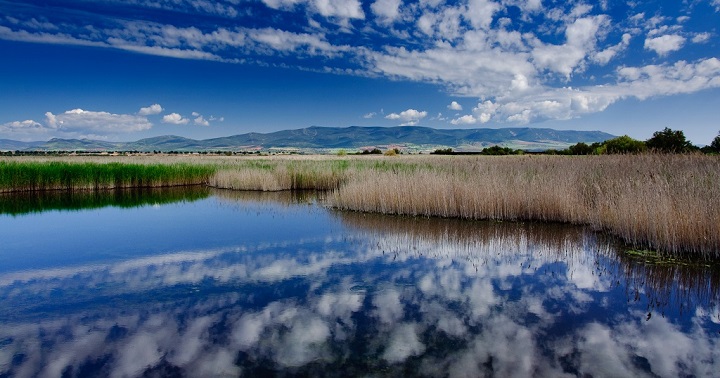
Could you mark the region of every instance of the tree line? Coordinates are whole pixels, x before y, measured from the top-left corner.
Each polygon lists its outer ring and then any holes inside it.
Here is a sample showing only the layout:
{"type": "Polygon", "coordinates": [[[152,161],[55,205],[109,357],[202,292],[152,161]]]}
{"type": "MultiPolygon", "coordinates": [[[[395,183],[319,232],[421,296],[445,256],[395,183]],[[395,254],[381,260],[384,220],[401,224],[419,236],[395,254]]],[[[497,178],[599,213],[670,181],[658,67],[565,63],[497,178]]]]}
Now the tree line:
{"type": "MultiPolygon", "coordinates": [[[[537,153],[556,155],[592,155],[615,154],[634,154],[647,152],[668,153],[691,153],[696,152],[708,154],[720,154],[720,133],[713,140],[710,145],[702,147],[695,146],[686,138],[683,131],[664,128],[663,130],[654,132],[652,137],[644,141],[634,139],[626,135],[621,136],[601,142],[597,142],[589,144],[581,142],[562,150],[552,149],[537,153]]],[[[515,150],[508,147],[492,146],[477,152],[468,153],[456,152],[450,148],[435,150],[433,154],[449,155],[466,154],[493,155],[513,155],[530,153],[520,149],[515,150]]]]}
{"type": "Polygon", "coordinates": [[[679,130],[673,130],[667,127],[662,130],[654,132],[652,137],[644,141],[634,139],[626,135],[621,136],[601,142],[593,143],[589,145],[581,142],[571,146],[564,150],[556,151],[557,154],[578,155],[605,154],[630,154],[648,152],[671,153],[685,153],[700,152],[708,154],[720,154],[720,133],[713,140],[710,145],[702,147],[696,146],[686,139],[683,131],[679,130]]]}

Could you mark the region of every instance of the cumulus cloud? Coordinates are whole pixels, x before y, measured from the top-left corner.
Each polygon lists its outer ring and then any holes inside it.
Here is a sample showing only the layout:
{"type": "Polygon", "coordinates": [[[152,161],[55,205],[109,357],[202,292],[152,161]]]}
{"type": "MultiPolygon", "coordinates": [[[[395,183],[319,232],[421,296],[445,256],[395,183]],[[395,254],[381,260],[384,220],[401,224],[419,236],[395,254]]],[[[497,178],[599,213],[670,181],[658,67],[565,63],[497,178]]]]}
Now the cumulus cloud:
{"type": "Polygon", "coordinates": [[[161,113],[164,109],[158,104],[154,104],[147,107],[144,107],[139,110],[138,114],[141,115],[155,115],[161,113]]]}
{"type": "Polygon", "coordinates": [[[43,137],[55,130],[55,128],[46,126],[33,120],[27,120],[23,121],[16,121],[0,124],[0,135],[5,135],[10,138],[24,140],[30,140],[33,138],[43,137]]]}
{"type": "Polygon", "coordinates": [[[392,113],[384,117],[390,120],[399,120],[404,122],[400,126],[409,126],[416,125],[419,121],[427,116],[427,111],[420,111],[413,109],[408,109],[399,113],[392,113]]]}
{"type": "Polygon", "coordinates": [[[51,128],[57,129],[66,132],[74,131],[81,132],[91,132],[101,134],[128,133],[146,130],[151,128],[152,124],[143,116],[139,115],[121,114],[117,114],[101,111],[89,111],[77,108],[57,115],[50,112],[46,112],[46,125],[51,128]]]}
{"type": "Polygon", "coordinates": [[[363,115],[363,118],[367,119],[371,119],[373,118],[378,114],[375,112],[371,112],[363,115]]]}
{"type": "Polygon", "coordinates": [[[652,38],[646,38],[644,45],[645,49],[651,50],[655,51],[658,55],[662,56],[666,55],[671,52],[679,50],[682,48],[686,40],[685,38],[679,35],[663,35],[658,37],[652,38]]]}
{"type": "Polygon", "coordinates": [[[373,13],[377,18],[379,23],[391,23],[395,20],[400,16],[400,10],[401,0],[376,0],[370,7],[373,13]]]}
{"type": "Polygon", "coordinates": [[[463,109],[461,105],[457,102],[456,101],[452,101],[450,105],[447,106],[448,109],[452,110],[459,111],[463,109]]]}
{"type": "Polygon", "coordinates": [[[548,69],[568,77],[578,68],[590,52],[594,51],[597,42],[598,32],[601,27],[609,22],[608,16],[600,15],[577,19],[572,24],[568,25],[565,31],[566,43],[561,45],[547,44],[535,39],[533,41],[534,48],[532,52],[533,60],[537,67],[543,69],[548,69]]]}
{"type": "Polygon", "coordinates": [[[194,124],[196,125],[205,126],[209,126],[209,121],[207,120],[201,115],[195,113],[192,115],[197,117],[195,118],[194,119],[194,124]]]}
{"type": "Polygon", "coordinates": [[[704,43],[708,42],[712,34],[705,32],[696,34],[692,39],[691,39],[693,43],[704,43]]]}
{"type": "Polygon", "coordinates": [[[164,123],[179,125],[189,124],[190,120],[186,118],[183,118],[180,114],[176,113],[173,113],[163,116],[162,121],[164,123]]]}
{"type": "Polygon", "coordinates": [[[473,115],[465,115],[455,119],[451,120],[451,124],[456,125],[470,125],[475,124],[480,120],[476,119],[473,115]]]}

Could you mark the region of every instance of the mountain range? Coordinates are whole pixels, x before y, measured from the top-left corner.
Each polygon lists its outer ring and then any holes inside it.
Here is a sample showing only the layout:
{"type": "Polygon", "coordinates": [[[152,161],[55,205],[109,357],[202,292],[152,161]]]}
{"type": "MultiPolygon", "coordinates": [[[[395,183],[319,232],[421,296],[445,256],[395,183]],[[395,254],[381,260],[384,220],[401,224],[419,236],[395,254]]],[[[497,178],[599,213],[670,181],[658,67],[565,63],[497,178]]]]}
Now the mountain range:
{"type": "Polygon", "coordinates": [[[265,133],[249,133],[225,137],[197,140],[172,135],[153,137],[130,142],[112,142],[84,139],[67,139],[53,138],[48,141],[28,142],[0,139],[0,150],[7,151],[166,151],[252,151],[274,149],[287,149],[310,150],[354,149],[395,146],[419,150],[446,147],[462,150],[477,150],[494,145],[531,150],[542,150],[552,148],[563,148],[579,142],[599,142],[615,137],[610,134],[598,131],[557,130],[544,128],[458,129],[438,129],[416,126],[388,127],[314,127],[265,133]]]}

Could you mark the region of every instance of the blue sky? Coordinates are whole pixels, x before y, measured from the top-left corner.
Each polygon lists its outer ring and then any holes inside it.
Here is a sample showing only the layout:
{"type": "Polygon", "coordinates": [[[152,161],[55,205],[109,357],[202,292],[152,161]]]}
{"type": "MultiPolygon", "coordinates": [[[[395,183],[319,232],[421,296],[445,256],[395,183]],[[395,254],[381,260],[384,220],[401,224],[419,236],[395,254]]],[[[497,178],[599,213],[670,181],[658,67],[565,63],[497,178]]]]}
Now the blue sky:
{"type": "Polygon", "coordinates": [[[34,1],[0,0],[0,138],[43,141],[53,137],[128,140],[170,134],[199,138],[317,126],[383,126],[416,125],[443,128],[551,127],[559,129],[598,130],[645,139],[665,127],[683,130],[695,144],[709,144],[720,128],[720,0],[654,1],[444,0],[223,0],[58,0],[34,1]]]}

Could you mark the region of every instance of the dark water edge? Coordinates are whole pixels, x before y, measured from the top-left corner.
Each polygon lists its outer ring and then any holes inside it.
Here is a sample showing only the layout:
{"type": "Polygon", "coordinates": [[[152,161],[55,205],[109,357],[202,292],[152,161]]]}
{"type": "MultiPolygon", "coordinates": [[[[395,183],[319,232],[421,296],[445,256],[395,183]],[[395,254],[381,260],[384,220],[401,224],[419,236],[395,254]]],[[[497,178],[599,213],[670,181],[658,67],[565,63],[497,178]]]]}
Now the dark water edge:
{"type": "Polygon", "coordinates": [[[203,185],[191,185],[193,186],[170,187],[127,188],[94,190],[52,190],[32,191],[13,193],[0,193],[0,214],[19,215],[57,210],[81,210],[96,209],[110,206],[124,208],[140,207],[145,205],[166,204],[182,201],[193,201],[206,198],[210,195],[210,189],[203,185]]]}
{"type": "MultiPolygon", "coordinates": [[[[209,197],[138,208],[95,208],[72,212],[77,218],[100,217],[107,210],[136,222],[158,223],[156,212],[167,212],[163,227],[152,229],[159,239],[127,238],[128,250],[138,243],[153,247],[111,258],[88,257],[83,260],[0,271],[0,375],[9,376],[442,376],[714,376],[720,361],[720,319],[717,271],[707,267],[647,265],[627,255],[614,239],[581,227],[552,224],[471,221],[399,217],[332,211],[319,207],[313,193],[269,193],[214,191],[209,197]],[[177,245],[160,244],[164,238],[178,239],[177,245]],[[188,224],[172,220],[194,216],[188,224]]],[[[19,219],[0,215],[0,225],[11,227],[19,219]]],[[[24,215],[37,223],[54,212],[24,215]]],[[[2,252],[21,255],[26,243],[2,252]]],[[[109,248],[102,237],[93,244],[100,249],[109,248]]]]}

